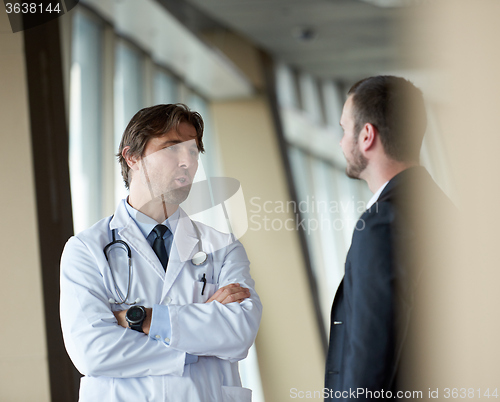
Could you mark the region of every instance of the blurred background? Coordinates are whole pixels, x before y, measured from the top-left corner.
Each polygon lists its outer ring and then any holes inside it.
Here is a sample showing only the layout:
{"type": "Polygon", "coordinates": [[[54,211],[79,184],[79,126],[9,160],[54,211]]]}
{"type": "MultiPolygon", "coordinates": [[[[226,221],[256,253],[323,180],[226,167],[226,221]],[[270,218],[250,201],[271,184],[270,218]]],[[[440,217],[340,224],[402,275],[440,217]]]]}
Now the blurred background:
{"type": "Polygon", "coordinates": [[[449,241],[456,253],[439,273],[429,294],[426,320],[435,324],[421,336],[413,376],[425,399],[431,399],[430,383],[443,399],[446,389],[468,389],[467,398],[476,399],[500,387],[499,348],[497,227],[499,138],[494,127],[499,114],[500,58],[498,48],[500,7],[497,1],[358,0],[81,0],[77,6],[55,21],[13,34],[4,7],[0,5],[0,109],[4,165],[1,177],[2,230],[0,239],[3,307],[8,319],[0,336],[0,401],[77,401],[79,376],[65,352],[59,322],[59,258],[67,238],[113,213],[119,200],[127,196],[115,156],[124,128],[138,109],[160,103],[182,102],[202,114],[206,125],[203,177],[232,177],[240,182],[246,205],[249,228],[240,240],[246,248],[264,311],[260,331],[248,358],[239,365],[244,385],[253,389],[255,402],[277,402],[295,399],[291,390],[316,394],[322,390],[331,304],[343,272],[354,225],[371,195],[365,183],[346,178],[339,121],[347,90],[359,79],[378,74],[395,74],[409,79],[424,91],[429,122],[420,161],[459,208],[461,220],[449,233],[449,241]]]}

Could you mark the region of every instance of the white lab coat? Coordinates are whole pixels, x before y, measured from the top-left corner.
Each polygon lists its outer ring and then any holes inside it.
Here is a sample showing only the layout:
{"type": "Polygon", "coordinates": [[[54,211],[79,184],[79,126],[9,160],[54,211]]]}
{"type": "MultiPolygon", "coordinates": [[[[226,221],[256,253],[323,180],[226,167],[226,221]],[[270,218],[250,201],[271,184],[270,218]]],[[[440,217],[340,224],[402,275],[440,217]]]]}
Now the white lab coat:
{"type": "MultiPolygon", "coordinates": [[[[145,401],[192,402],[251,402],[251,391],[241,387],[237,361],[245,358],[257,334],[262,311],[262,307],[249,272],[249,262],[240,241],[231,242],[231,237],[205,225],[198,223],[204,250],[210,257],[204,266],[194,266],[190,260],[198,250],[198,237],[192,222],[181,209],[166,273],[140,230],[128,213],[123,199],[113,217],[105,218],[90,228],[69,239],[63,253],[61,263],[61,320],[66,350],[77,368],[83,375],[80,388],[80,401],[141,402],[145,401]],[[118,325],[112,312],[129,306],[111,304],[109,298],[118,300],[103,249],[111,240],[111,230],[116,228],[118,239],[125,241],[131,247],[133,268],[129,301],[140,297],[139,304],[149,308],[155,305],[168,305],[171,329],[169,342],[118,325]],[[236,282],[250,289],[251,297],[242,302],[223,305],[218,302],[204,303],[217,288],[236,282]],[[197,363],[185,364],[186,353],[199,356],[197,363]],[[203,297],[201,278],[204,272],[208,281],[203,297]]],[[[129,278],[126,251],[113,252],[110,261],[119,290],[125,295],[129,278]]]]}

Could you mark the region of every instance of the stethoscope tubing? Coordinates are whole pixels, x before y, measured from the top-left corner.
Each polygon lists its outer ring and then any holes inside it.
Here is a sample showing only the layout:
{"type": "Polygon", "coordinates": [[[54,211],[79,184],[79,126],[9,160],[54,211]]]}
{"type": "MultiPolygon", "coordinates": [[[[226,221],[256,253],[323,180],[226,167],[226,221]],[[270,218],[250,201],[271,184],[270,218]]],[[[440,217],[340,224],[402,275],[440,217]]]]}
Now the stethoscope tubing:
{"type": "Polygon", "coordinates": [[[112,229],[112,242],[106,245],[103,250],[108,263],[115,290],[120,302],[112,299],[108,299],[111,303],[118,305],[124,304],[129,305],[133,305],[138,303],[137,300],[131,303],[127,302],[130,295],[131,282],[132,268],[132,259],[131,250],[129,246],[125,241],[121,240],[116,240],[116,229],[112,229]],[[124,247],[127,253],[128,261],[128,277],[127,292],[125,298],[123,296],[117,285],[117,283],[110,265],[109,264],[109,256],[108,251],[115,245],[119,245],[124,247]]]}
{"type": "MultiPolygon", "coordinates": [[[[106,245],[103,249],[109,268],[114,287],[117,295],[121,302],[119,302],[110,298],[108,301],[113,304],[118,305],[124,304],[127,305],[135,305],[141,300],[138,298],[133,302],[128,302],[131,287],[132,267],[132,255],[130,246],[125,241],[116,239],[116,233],[117,229],[112,229],[112,241],[106,245]],[[113,245],[124,246],[119,248],[126,249],[128,260],[128,279],[126,296],[124,297],[118,287],[110,264],[109,263],[109,251],[113,245]]],[[[198,251],[191,260],[191,263],[196,266],[202,266],[208,261],[208,255],[203,251],[202,246],[201,234],[197,225],[192,221],[193,224],[197,233],[198,241],[198,251]]]]}

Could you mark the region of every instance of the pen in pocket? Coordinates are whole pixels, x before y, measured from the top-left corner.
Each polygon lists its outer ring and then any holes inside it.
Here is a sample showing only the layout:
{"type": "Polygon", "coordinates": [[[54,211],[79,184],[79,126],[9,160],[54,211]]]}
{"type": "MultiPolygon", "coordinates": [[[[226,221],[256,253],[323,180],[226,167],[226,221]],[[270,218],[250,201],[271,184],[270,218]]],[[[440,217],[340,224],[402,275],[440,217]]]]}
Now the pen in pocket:
{"type": "Polygon", "coordinates": [[[203,276],[200,281],[204,283],[202,289],[201,295],[204,295],[204,292],[206,285],[207,282],[206,277],[204,272],[203,276]]]}

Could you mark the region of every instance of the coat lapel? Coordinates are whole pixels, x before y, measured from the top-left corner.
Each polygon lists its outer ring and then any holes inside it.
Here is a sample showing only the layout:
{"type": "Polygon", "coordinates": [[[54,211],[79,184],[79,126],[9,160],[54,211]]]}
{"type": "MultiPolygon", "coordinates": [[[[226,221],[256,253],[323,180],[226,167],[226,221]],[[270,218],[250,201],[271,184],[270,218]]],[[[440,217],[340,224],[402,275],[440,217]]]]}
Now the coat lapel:
{"type": "MultiPolygon", "coordinates": [[[[135,251],[139,254],[139,255],[156,274],[163,280],[165,279],[165,273],[161,264],[156,255],[139,228],[129,214],[124,203],[127,200],[122,200],[117,209],[110,223],[110,230],[118,229],[118,235],[123,240],[135,251]]],[[[134,264],[133,259],[131,264],[134,264]]]]}
{"type": "Polygon", "coordinates": [[[196,247],[199,241],[196,231],[191,220],[181,208],[177,226],[175,230],[174,237],[167,267],[165,285],[163,293],[164,297],[168,293],[173,284],[183,269],[189,269],[189,266],[191,259],[195,252],[196,247]]]}
{"type": "Polygon", "coordinates": [[[179,219],[175,230],[173,242],[169,257],[166,274],[157,257],[141,231],[127,212],[125,205],[126,200],[122,200],[117,209],[110,223],[110,230],[117,229],[119,237],[129,245],[165,283],[163,291],[164,296],[168,293],[176,279],[184,268],[189,270],[189,265],[199,240],[195,229],[191,220],[183,210],[180,210],[179,219]]]}

